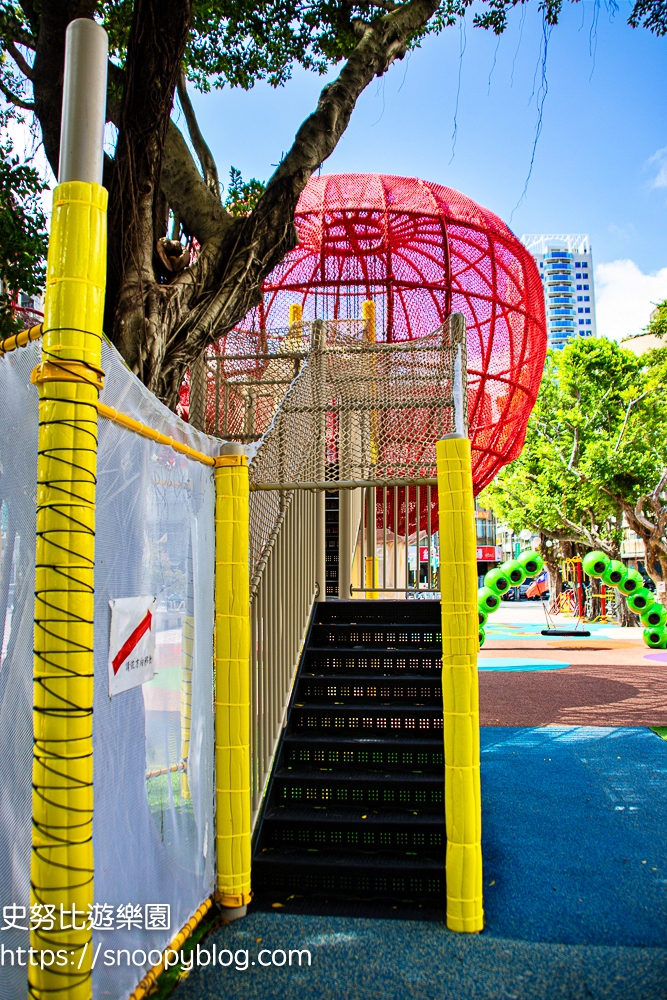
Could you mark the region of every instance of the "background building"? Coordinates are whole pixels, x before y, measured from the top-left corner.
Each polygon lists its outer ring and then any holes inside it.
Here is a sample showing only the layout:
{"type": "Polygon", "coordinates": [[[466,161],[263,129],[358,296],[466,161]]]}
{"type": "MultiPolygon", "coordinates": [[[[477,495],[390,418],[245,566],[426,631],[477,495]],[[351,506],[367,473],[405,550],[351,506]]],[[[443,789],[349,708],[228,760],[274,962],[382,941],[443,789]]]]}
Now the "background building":
{"type": "Polygon", "coordinates": [[[482,587],[484,574],[503,560],[501,548],[497,543],[497,526],[495,518],[491,511],[480,507],[475,500],[476,539],[477,545],[477,560],[478,582],[482,587]]]}
{"type": "Polygon", "coordinates": [[[548,234],[524,234],[521,241],[533,255],[538,265],[545,296],[548,343],[549,348],[562,349],[570,338],[577,336],[597,336],[596,326],[592,255],[588,235],[548,234]]]}

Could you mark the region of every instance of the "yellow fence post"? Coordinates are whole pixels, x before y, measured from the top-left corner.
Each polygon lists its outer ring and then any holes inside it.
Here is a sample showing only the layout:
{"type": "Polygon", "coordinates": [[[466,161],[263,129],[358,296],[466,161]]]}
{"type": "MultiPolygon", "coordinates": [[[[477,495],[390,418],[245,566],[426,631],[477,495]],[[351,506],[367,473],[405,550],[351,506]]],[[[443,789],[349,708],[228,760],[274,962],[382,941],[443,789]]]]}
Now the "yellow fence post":
{"type": "Polygon", "coordinates": [[[217,901],[226,908],[228,918],[243,916],[251,897],[250,685],[249,514],[249,489],[248,464],[241,445],[223,445],[221,457],[216,460],[215,480],[216,492],[216,544],[215,620],[216,624],[215,690],[217,901]]]}
{"type": "Polygon", "coordinates": [[[102,384],[101,347],[106,274],[106,224],[107,192],[96,180],[101,180],[107,56],[107,33],[91,19],[73,21],[67,28],[59,185],[54,190],[41,361],[31,376],[39,391],[34,652],[34,724],[31,880],[31,905],[39,906],[44,916],[52,905],[53,924],[47,917],[31,934],[31,947],[44,956],[28,964],[29,995],[37,1000],[89,1000],[92,994],[92,933],[89,927],[89,908],[93,902],[93,682],[95,493],[97,458],[97,399],[102,384]],[[65,951],[66,963],[47,964],[52,954],[65,951]]]}
{"type": "Polygon", "coordinates": [[[483,927],[479,710],[477,665],[478,639],[476,546],[470,440],[456,434],[447,436],[436,444],[439,509],[440,576],[442,629],[442,678],[444,718],[447,920],[448,929],[460,932],[480,932],[483,927]]]}
{"type": "Polygon", "coordinates": [[[300,303],[292,303],[289,307],[289,331],[283,346],[289,351],[299,351],[303,350],[303,308],[300,303]]]}

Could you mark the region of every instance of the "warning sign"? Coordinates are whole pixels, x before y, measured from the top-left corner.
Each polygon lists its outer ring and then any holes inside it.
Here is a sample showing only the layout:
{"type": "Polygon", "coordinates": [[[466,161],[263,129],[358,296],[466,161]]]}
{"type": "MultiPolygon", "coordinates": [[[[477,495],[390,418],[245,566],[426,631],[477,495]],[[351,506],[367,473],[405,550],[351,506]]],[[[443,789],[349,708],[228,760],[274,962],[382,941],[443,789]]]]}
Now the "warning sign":
{"type": "Polygon", "coordinates": [[[108,666],[109,694],[112,697],[152,679],[155,673],[155,620],[156,598],[152,596],[138,596],[140,597],[122,598],[109,601],[111,609],[111,628],[108,666]]]}

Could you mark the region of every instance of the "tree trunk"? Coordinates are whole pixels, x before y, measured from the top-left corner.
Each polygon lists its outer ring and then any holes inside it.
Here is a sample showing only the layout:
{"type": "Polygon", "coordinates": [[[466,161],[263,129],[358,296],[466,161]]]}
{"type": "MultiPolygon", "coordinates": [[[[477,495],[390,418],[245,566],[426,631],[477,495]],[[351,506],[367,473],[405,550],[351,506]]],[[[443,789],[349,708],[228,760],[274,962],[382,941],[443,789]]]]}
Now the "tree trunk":
{"type": "Polygon", "coordinates": [[[550,592],[550,601],[557,600],[561,593],[563,588],[561,571],[557,545],[547,546],[546,541],[546,537],[540,533],[540,540],[539,551],[543,558],[548,573],[550,592]]]}
{"type": "Polygon", "coordinates": [[[165,5],[156,0],[135,0],[135,13],[128,51],[127,69],[114,188],[113,239],[120,250],[113,262],[105,327],[130,366],[165,404],[175,409],[185,370],[206,346],[233,328],[260,301],[262,281],[297,243],[293,219],[299,197],[312,174],[333,151],[346,128],[358,97],[375,76],[382,76],[395,59],[404,57],[408,38],[421,30],[439,7],[439,0],[409,0],[368,23],[354,22],[359,41],[336,78],[323,89],[316,109],[300,126],[291,149],[285,155],[250,216],[232,219],[196,166],[181,134],[165,112],[179,76],[184,45],[183,25],[189,17],[190,3],[180,0],[165,18],[165,5]],[[156,209],[156,192],[160,182],[167,203],[201,247],[195,262],[174,276],[162,274],[156,281],[155,243],[165,233],[156,209]],[[147,107],[137,82],[143,78],[156,81],[147,107]]]}
{"type": "MultiPolygon", "coordinates": [[[[180,78],[192,16],[192,0],[133,0],[124,69],[110,62],[107,117],[119,128],[115,159],[105,158],[105,184],[110,191],[108,276],[104,328],[133,371],[173,410],[186,369],[206,348],[238,324],[261,299],[261,285],[266,276],[296,244],[294,217],[297,202],[310,177],[332,153],[348,124],[358,98],[375,76],[380,78],[394,61],[404,57],[410,38],[417,38],[442,4],[437,0],[420,0],[362,5],[368,19],[357,16],[359,8],[343,3],[333,34],[358,39],[336,78],[323,88],[316,109],[303,123],[250,216],[235,219],[222,207],[212,158],[197,125],[181,79],[186,125],[201,165],[196,163],[183,136],[170,117],[174,92],[180,78]],[[199,246],[196,260],[172,274],[156,252],[157,241],[165,235],[169,209],[199,246]]],[[[68,22],[78,16],[92,17],[103,6],[92,0],[46,0],[25,5],[36,37],[34,71],[35,112],[41,127],[46,153],[55,173],[58,169],[65,30],[68,22]]],[[[455,13],[443,9],[443,23],[454,23],[455,13]]]]}
{"type": "Polygon", "coordinates": [[[617,610],[616,617],[619,625],[626,627],[633,627],[637,625],[638,620],[634,612],[632,612],[628,606],[625,596],[618,590],[616,590],[616,606],[617,610]]]}
{"type": "Polygon", "coordinates": [[[114,331],[114,341],[131,368],[145,381],[144,371],[152,372],[162,364],[165,338],[160,335],[164,317],[159,286],[156,282],[156,241],[166,235],[167,213],[160,189],[162,158],[175,90],[186,46],[192,13],[191,0],[172,0],[167,4],[157,0],[135,0],[129,39],[115,161],[110,193],[109,222],[109,248],[105,329],[114,331]]]}
{"type": "Polygon", "coordinates": [[[82,17],[92,18],[99,4],[94,0],[42,0],[33,68],[33,87],[35,112],[40,124],[45,151],[54,175],[58,177],[65,42],[66,29],[71,20],[82,17]]]}

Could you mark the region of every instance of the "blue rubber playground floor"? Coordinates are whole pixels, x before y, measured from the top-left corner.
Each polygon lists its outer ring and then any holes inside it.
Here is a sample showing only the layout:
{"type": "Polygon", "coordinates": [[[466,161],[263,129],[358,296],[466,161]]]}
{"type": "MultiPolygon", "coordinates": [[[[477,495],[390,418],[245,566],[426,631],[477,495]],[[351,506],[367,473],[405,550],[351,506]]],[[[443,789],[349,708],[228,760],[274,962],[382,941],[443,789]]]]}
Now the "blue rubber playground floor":
{"type": "Polygon", "coordinates": [[[193,971],[178,987],[175,1000],[251,1000],[319,998],[405,1000],[412,997],[457,1000],[667,1000],[667,742],[644,727],[543,726],[482,728],[482,774],[485,931],[475,936],[452,935],[442,923],[256,912],[235,924],[221,927],[201,947],[228,949],[235,959],[227,969],[193,971]],[[308,949],[312,964],[276,966],[290,950],[308,949]]]}

